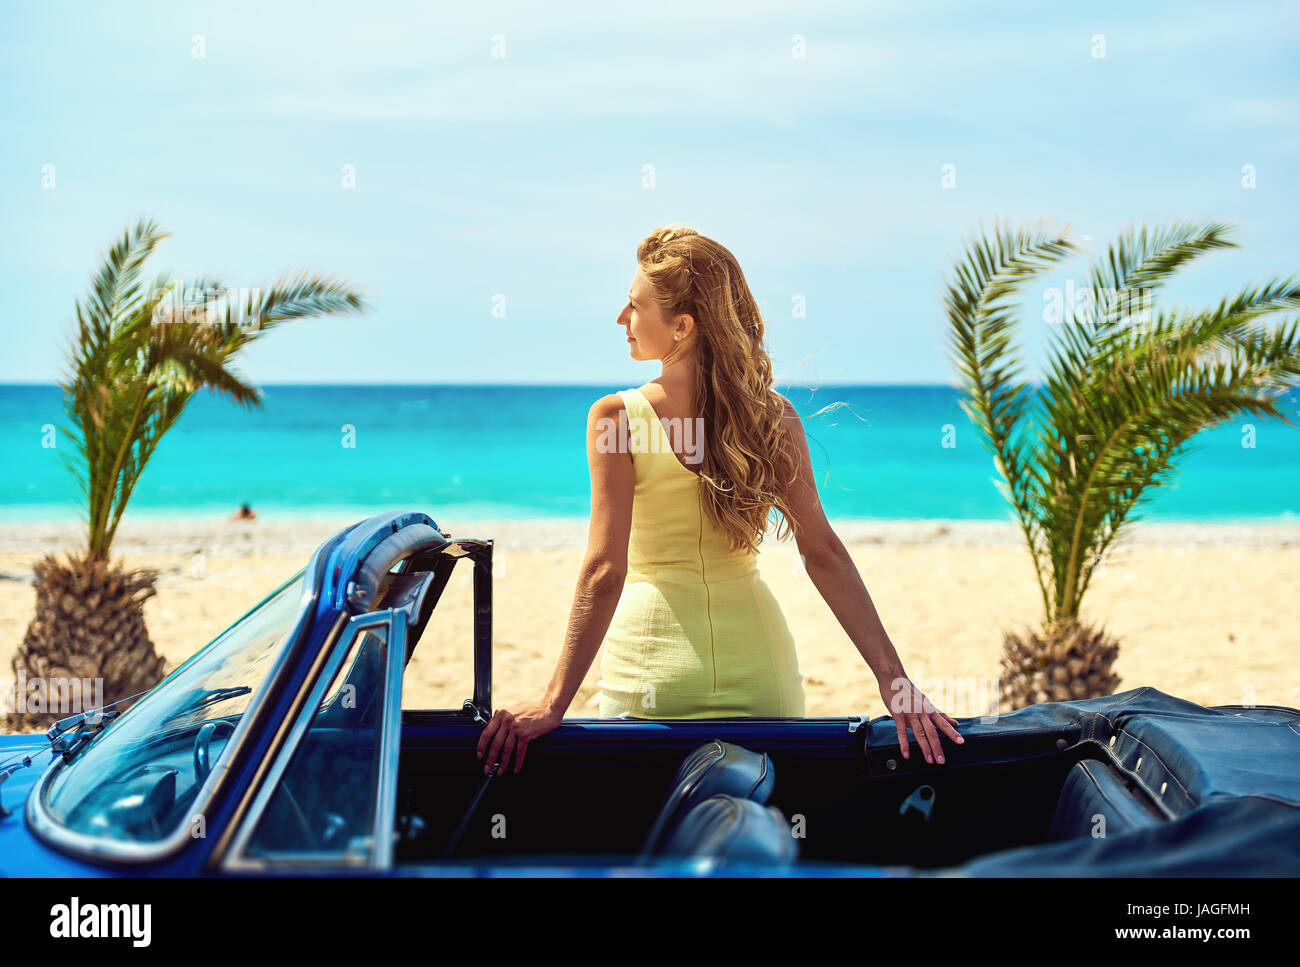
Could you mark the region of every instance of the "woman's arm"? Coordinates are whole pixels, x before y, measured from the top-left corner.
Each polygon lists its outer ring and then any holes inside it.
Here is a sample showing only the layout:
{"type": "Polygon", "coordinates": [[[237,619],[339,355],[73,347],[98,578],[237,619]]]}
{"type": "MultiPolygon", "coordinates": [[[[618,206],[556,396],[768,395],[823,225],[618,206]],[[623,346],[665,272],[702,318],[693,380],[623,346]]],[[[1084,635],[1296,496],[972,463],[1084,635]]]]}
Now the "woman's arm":
{"type": "Polygon", "coordinates": [[[910,755],[906,732],[909,725],[929,762],[933,751],[941,764],[944,760],[938,737],[940,730],[959,743],[964,741],[953,728],[957,721],[937,710],[910,681],[901,660],[880,619],[868,591],[850,555],[827,520],[817,492],[806,438],[797,412],[787,398],[784,421],[787,445],[791,447],[798,471],[787,496],[796,528],[796,541],[806,573],[876,677],[885,703],[898,727],[903,757],[910,755]]]}
{"type": "Polygon", "coordinates": [[[586,555],[580,570],[563,647],[555,670],[542,700],[496,711],[481,735],[477,749],[480,759],[488,749],[485,771],[499,758],[504,772],[514,754],[516,773],[522,767],[528,743],[559,726],[598,652],[620,598],[627,569],[627,556],[635,481],[631,455],[623,447],[607,447],[611,435],[602,431],[617,424],[623,405],[620,397],[612,394],[597,401],[588,412],[587,449],[591,484],[591,514],[586,555]]]}
{"type": "Polygon", "coordinates": [[[627,571],[627,557],[635,482],[631,455],[620,448],[614,452],[601,452],[600,435],[603,426],[616,425],[623,404],[617,394],[601,398],[591,409],[588,420],[587,445],[591,487],[591,512],[586,553],[579,575],[562,655],[543,699],[562,716],[572,702],[603,641],[621,594],[627,571]]]}

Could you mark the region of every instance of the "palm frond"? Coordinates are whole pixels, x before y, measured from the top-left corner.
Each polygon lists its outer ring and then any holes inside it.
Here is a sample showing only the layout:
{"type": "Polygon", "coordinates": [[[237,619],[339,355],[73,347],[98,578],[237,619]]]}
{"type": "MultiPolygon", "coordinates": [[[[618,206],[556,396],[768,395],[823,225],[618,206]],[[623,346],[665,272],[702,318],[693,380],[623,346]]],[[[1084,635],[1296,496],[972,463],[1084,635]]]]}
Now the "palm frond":
{"type": "Polygon", "coordinates": [[[1066,615],[1075,612],[1091,571],[1126,522],[1135,519],[1130,511],[1150,487],[1164,482],[1175,456],[1186,451],[1185,444],[1202,430],[1226,423],[1245,413],[1284,418],[1271,398],[1300,372],[1300,343],[1294,326],[1275,333],[1249,326],[1250,311],[1228,311],[1205,314],[1159,313],[1154,325],[1099,342],[1087,384],[1086,402],[1075,407],[1058,402],[1051,412],[1059,416],[1052,436],[1040,451],[1045,471],[1059,482],[1043,509],[1045,525],[1053,537],[1057,608],[1066,615]]]}
{"type": "Polygon", "coordinates": [[[129,313],[140,296],[138,280],[141,267],[159,243],[167,237],[151,219],[141,219],[133,229],[127,230],[119,241],[111,247],[99,272],[95,277],[87,304],[89,319],[95,331],[102,336],[111,333],[120,318],[129,313]]]}
{"type": "Polygon", "coordinates": [[[267,329],[286,321],[317,316],[359,313],[367,308],[363,294],[351,284],[335,278],[301,271],[280,278],[255,308],[252,314],[252,328],[258,330],[267,329]]]}
{"type": "Polygon", "coordinates": [[[1209,251],[1233,246],[1228,224],[1184,222],[1160,229],[1128,230],[1090,271],[1094,290],[1102,293],[1094,312],[1065,323],[1054,340],[1040,397],[1041,417],[1030,441],[1011,446],[1022,413],[1019,368],[1010,347],[1010,307],[994,305],[1008,290],[988,269],[1007,240],[1004,232],[975,244],[957,269],[958,282],[949,289],[948,317],[967,398],[963,403],[996,455],[1005,493],[1023,522],[1032,553],[1048,558],[1039,571],[1048,623],[1075,617],[1094,570],[1154,489],[1170,480],[1176,457],[1187,452],[1197,433],[1247,414],[1291,422],[1276,402],[1300,374],[1300,328],[1295,321],[1272,328],[1267,317],[1300,307],[1300,279],[1293,277],[1250,286],[1203,312],[1159,307],[1149,295],[1137,302],[1116,296],[1132,289],[1157,290],[1179,269],[1209,251]]]}
{"type": "Polygon", "coordinates": [[[1108,247],[1106,255],[1091,267],[1090,279],[1097,306],[1094,323],[1102,330],[1117,323],[1134,300],[1127,297],[1142,290],[1152,290],[1161,286],[1181,268],[1209,252],[1225,248],[1237,247],[1230,237],[1232,225],[1217,221],[1200,222],[1187,221],[1150,231],[1146,226],[1131,228],[1108,247]]]}
{"type": "Polygon", "coordinates": [[[955,270],[955,279],[948,285],[945,302],[950,328],[950,353],[962,378],[964,393],[962,405],[980,431],[1005,482],[1007,494],[1028,541],[1046,604],[1047,589],[1042,537],[1033,511],[1035,489],[1047,485],[1023,454],[1027,432],[1027,412],[1033,400],[1033,389],[1023,378],[1023,365],[1013,346],[1016,303],[1019,287],[1075,250],[1066,234],[1041,227],[1016,231],[997,225],[991,236],[976,238],[955,270]]]}
{"type": "Polygon", "coordinates": [[[140,286],[140,273],[147,258],[166,235],[144,219],[110,249],[85,301],[76,303],[76,328],[68,349],[69,366],[63,387],[72,428],[66,431],[72,444],[70,461],[87,500],[88,546],[93,556],[106,556],[128,501],[161,439],[180,417],[193,394],[204,386],[244,405],[257,405],[261,392],[229,365],[238,352],[269,327],[284,321],[365,309],[361,294],[346,282],[301,272],[274,286],[265,298],[253,295],[212,300],[212,293],[226,293],[215,279],[199,279],[185,285],[163,274],[148,291],[140,286]]]}
{"type": "MultiPolygon", "coordinates": [[[[1115,332],[1128,332],[1154,310],[1155,293],[1180,267],[1213,250],[1236,246],[1230,239],[1231,226],[1218,221],[1198,222],[1186,221],[1161,229],[1131,228],[1109,246],[1104,256],[1093,264],[1089,273],[1091,286],[1083,313],[1062,321],[1054,333],[1048,361],[1044,398],[1047,418],[1066,450],[1072,438],[1088,429],[1071,417],[1086,416],[1091,401],[1089,394],[1096,391],[1088,379],[1107,358],[1106,346],[1099,346],[1115,332]]],[[[1055,473],[1058,463],[1048,472],[1055,473]]]]}

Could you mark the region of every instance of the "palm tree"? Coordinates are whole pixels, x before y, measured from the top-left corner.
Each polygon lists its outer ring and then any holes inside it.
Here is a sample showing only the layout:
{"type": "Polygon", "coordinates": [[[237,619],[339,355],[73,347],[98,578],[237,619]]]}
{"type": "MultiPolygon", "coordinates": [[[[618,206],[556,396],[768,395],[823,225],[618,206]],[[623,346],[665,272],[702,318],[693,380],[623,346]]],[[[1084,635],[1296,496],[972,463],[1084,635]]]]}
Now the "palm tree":
{"type": "Polygon", "coordinates": [[[1300,345],[1295,318],[1270,327],[1271,316],[1300,307],[1300,278],[1277,279],[1249,288],[1211,308],[1196,311],[1158,305],[1153,296],[1178,269],[1209,251],[1235,246],[1227,224],[1185,222],[1154,230],[1129,229],[1089,271],[1093,303],[1079,318],[1054,328],[1047,375],[1039,392],[1027,383],[1012,343],[1021,285],[1078,250],[1066,233],[1039,224],[1014,231],[1004,226],[973,240],[957,265],[945,299],[953,361],[961,374],[962,405],[983,436],[1002,478],[998,486],[1013,508],[1031,552],[1042,597],[1044,619],[1040,633],[1005,634],[1000,698],[1005,708],[1113,693],[1119,682],[1113,670],[1119,642],[1079,621],[1080,605],[1093,574],[1151,489],[1167,482],[1175,459],[1197,433],[1245,414],[1276,417],[1293,426],[1275,402],[1300,372],[1300,345]]]}
{"type": "Polygon", "coordinates": [[[76,332],[69,351],[69,371],[62,386],[72,427],[63,434],[74,442],[71,465],[86,498],[87,546],[61,562],[52,554],[35,564],[36,612],[13,662],[14,677],[22,688],[10,728],[38,728],[59,717],[54,698],[76,693],[81,684],[99,681],[104,701],[113,702],[152,687],[163,675],[164,665],[145,629],[142,603],[155,593],[156,571],[131,570],[110,561],[111,544],[132,493],[163,436],[175,424],[193,394],[204,386],[244,406],[259,406],[262,393],[230,366],[241,349],[281,323],[330,314],[357,312],[366,308],[359,292],[345,282],[304,273],[286,276],[267,291],[245,290],[234,296],[214,282],[201,280],[186,288],[164,275],[149,289],[142,286],[140,274],[146,260],[165,236],[152,221],[142,220],[111,247],[85,302],[76,302],[76,332]]]}

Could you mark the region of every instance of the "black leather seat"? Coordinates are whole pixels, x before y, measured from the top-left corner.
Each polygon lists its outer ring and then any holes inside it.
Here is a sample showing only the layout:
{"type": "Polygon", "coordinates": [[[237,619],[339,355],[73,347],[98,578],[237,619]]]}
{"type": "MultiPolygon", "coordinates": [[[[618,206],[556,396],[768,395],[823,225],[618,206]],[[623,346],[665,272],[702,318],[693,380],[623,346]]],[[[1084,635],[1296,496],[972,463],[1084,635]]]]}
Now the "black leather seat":
{"type": "Polygon", "coordinates": [[[1096,817],[1104,817],[1104,835],[1111,836],[1161,822],[1163,818],[1129,790],[1115,770],[1102,761],[1084,759],[1072,767],[1063,786],[1054,817],[1050,836],[1055,841],[1094,834],[1097,823],[1096,817]]]}
{"type": "Polygon", "coordinates": [[[726,795],[761,804],[766,803],[774,788],[774,773],[769,757],[720,740],[713,740],[689,755],[675,775],[664,803],[646,840],[640,856],[650,856],[672,831],[677,823],[695,806],[716,795],[726,795]]]}
{"type": "Polygon", "coordinates": [[[727,795],[715,795],[691,808],[667,836],[659,853],[666,855],[710,857],[721,860],[770,865],[791,863],[797,858],[797,844],[786,819],[778,808],[727,795]]]}

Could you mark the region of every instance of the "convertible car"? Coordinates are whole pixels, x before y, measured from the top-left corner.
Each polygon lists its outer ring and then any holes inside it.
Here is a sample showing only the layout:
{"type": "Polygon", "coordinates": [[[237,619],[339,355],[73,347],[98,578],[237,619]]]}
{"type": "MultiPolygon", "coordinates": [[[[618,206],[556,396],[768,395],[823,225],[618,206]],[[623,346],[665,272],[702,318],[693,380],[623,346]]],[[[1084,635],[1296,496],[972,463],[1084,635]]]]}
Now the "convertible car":
{"type": "Polygon", "coordinates": [[[1146,687],[1084,701],[1039,705],[994,718],[961,720],[964,746],[947,745],[947,765],[902,756],[888,716],[670,721],[572,718],[533,746],[520,774],[486,775],[474,747],[492,706],[492,541],[451,537],[422,513],[392,513],[355,523],[323,543],[305,568],[141,698],[66,718],[43,735],[0,737],[0,873],[10,875],[727,875],[938,876],[1071,875],[1294,875],[1300,871],[1300,711],[1281,707],[1202,707],[1146,687]],[[457,708],[403,708],[403,678],[454,569],[463,558],[473,570],[473,613],[463,644],[473,652],[472,695],[457,708]]]}

